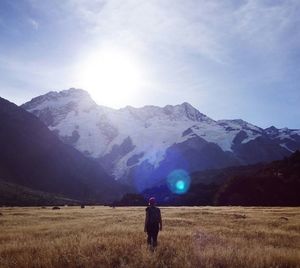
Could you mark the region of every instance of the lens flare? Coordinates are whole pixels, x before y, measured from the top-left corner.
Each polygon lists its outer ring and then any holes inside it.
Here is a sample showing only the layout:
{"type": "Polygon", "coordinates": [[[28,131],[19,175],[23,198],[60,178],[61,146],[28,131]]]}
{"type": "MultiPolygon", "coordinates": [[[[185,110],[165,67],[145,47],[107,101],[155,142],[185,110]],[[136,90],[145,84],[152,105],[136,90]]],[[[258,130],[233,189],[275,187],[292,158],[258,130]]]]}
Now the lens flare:
{"type": "Polygon", "coordinates": [[[171,191],[176,194],[182,194],[186,193],[189,189],[190,185],[190,177],[186,171],[182,169],[178,169],[173,171],[168,175],[167,179],[167,183],[170,190],[171,191]]]}
{"type": "Polygon", "coordinates": [[[183,190],[185,187],[185,182],[181,180],[179,180],[176,184],[176,188],[179,190],[183,190]]]}

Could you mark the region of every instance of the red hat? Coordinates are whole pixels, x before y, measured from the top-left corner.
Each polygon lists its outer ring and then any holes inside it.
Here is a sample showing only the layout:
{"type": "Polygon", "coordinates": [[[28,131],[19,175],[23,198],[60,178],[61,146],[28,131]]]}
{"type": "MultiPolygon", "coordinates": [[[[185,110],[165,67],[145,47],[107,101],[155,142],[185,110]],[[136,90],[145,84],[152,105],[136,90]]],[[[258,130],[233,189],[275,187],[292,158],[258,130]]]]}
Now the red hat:
{"type": "Polygon", "coordinates": [[[150,197],[149,199],[149,203],[150,205],[154,205],[156,201],[155,198],[156,197],[150,197]]]}

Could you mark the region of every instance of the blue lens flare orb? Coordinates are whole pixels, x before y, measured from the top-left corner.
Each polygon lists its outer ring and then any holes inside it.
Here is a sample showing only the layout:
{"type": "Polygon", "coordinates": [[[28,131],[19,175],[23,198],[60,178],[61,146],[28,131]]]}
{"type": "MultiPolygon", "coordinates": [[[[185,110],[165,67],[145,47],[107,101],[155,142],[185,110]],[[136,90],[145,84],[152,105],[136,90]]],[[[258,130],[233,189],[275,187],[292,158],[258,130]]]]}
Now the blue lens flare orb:
{"type": "Polygon", "coordinates": [[[177,169],[173,171],[167,176],[167,184],[171,192],[177,194],[185,194],[189,189],[191,180],[189,175],[185,170],[181,169],[177,169]]]}
{"type": "Polygon", "coordinates": [[[181,180],[179,180],[178,182],[177,180],[176,187],[177,189],[181,191],[184,190],[185,186],[185,182],[181,180]]]}

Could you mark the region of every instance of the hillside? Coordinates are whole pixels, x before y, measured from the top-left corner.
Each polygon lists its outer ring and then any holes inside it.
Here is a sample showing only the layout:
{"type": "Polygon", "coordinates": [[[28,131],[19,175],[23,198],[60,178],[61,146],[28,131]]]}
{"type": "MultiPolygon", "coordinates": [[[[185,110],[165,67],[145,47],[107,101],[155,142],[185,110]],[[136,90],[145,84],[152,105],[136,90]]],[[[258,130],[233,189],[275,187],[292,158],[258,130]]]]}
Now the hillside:
{"type": "MultiPolygon", "coordinates": [[[[282,160],[272,162],[268,164],[261,164],[235,167],[197,172],[190,174],[191,182],[190,186],[187,192],[179,195],[175,193],[173,188],[166,182],[158,186],[147,189],[140,195],[126,195],[120,200],[113,204],[122,206],[131,205],[145,205],[149,197],[155,196],[159,205],[193,206],[214,205],[231,205],[254,206],[300,206],[300,152],[297,151],[289,157],[282,160]]],[[[181,177],[177,180],[183,180],[181,177]]]]}
{"type": "Polygon", "coordinates": [[[0,180],[0,206],[47,206],[72,204],[80,204],[82,201],[72,199],[45,192],[30,189],[30,188],[0,180]]]}
{"type": "Polygon", "coordinates": [[[14,104],[4,99],[0,98],[0,146],[1,150],[0,159],[0,178],[11,183],[27,187],[33,190],[41,191],[67,197],[72,199],[91,200],[102,202],[116,198],[119,194],[119,190],[118,186],[102,168],[99,164],[92,160],[87,158],[75,149],[70,146],[63,143],[36,117],[14,104]]]}
{"type": "Polygon", "coordinates": [[[300,152],[296,151],[293,155],[280,161],[276,161],[264,166],[257,171],[252,172],[252,174],[239,174],[234,176],[223,185],[216,197],[216,204],[221,205],[267,206],[300,206],[300,152]]]}

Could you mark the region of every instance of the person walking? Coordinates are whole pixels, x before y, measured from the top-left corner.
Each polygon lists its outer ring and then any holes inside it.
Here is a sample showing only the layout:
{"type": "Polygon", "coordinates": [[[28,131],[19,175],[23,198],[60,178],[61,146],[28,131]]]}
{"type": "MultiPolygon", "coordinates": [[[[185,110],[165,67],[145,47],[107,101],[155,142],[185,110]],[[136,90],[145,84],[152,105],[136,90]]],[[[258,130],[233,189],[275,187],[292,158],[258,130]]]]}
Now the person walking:
{"type": "Polygon", "coordinates": [[[147,240],[147,244],[153,249],[157,246],[157,242],[158,232],[163,230],[162,229],[162,222],[161,213],[159,208],[154,205],[156,205],[156,201],[154,197],[149,198],[149,205],[146,209],[146,213],[144,230],[147,234],[148,235],[147,240]]]}

